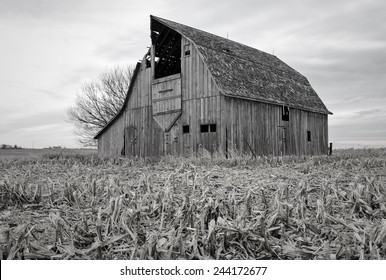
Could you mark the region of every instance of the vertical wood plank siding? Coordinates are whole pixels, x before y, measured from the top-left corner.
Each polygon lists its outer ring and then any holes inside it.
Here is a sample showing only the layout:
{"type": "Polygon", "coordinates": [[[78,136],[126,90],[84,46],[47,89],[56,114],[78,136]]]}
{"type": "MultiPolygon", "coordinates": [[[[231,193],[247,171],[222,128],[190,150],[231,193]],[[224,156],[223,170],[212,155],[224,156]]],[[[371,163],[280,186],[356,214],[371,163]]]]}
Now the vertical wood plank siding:
{"type": "Polygon", "coordinates": [[[221,130],[221,110],[220,93],[210,73],[193,44],[183,37],[182,41],[181,66],[181,87],[182,111],[181,115],[169,132],[165,132],[153,118],[152,97],[152,73],[151,68],[147,68],[144,61],[136,79],[124,113],[98,137],[98,150],[101,155],[119,156],[125,144],[124,139],[124,129],[130,126],[135,126],[138,135],[133,143],[125,143],[134,145],[133,155],[142,157],[159,156],[167,154],[178,154],[190,152],[196,152],[200,146],[210,150],[219,145],[221,130]],[[200,133],[200,124],[217,124],[217,133],[200,133]],[[189,133],[182,134],[182,125],[189,125],[189,133]],[[185,56],[184,45],[189,45],[190,55],[185,56]]]}
{"type": "Polygon", "coordinates": [[[221,126],[221,97],[220,92],[210,72],[203,61],[198,51],[193,44],[183,37],[181,45],[190,50],[190,55],[185,55],[185,51],[181,55],[181,60],[182,97],[182,114],[179,122],[181,139],[180,152],[184,153],[191,152],[195,152],[201,147],[211,152],[220,144],[221,126]],[[200,133],[200,126],[207,124],[216,124],[216,132],[200,133]],[[182,125],[189,125],[190,132],[186,134],[182,134],[182,125]]]}
{"type": "MultiPolygon", "coordinates": [[[[289,121],[282,121],[282,107],[253,101],[224,97],[223,104],[223,130],[228,129],[228,147],[233,147],[246,153],[251,153],[250,146],[256,155],[306,155],[327,154],[328,150],[328,136],[327,115],[290,108],[290,114],[289,121]],[[311,142],[307,142],[307,131],[311,131],[311,142]]],[[[223,148],[225,149],[224,141],[220,141],[223,148]]],[[[223,132],[222,137],[226,137],[223,132]]]]}

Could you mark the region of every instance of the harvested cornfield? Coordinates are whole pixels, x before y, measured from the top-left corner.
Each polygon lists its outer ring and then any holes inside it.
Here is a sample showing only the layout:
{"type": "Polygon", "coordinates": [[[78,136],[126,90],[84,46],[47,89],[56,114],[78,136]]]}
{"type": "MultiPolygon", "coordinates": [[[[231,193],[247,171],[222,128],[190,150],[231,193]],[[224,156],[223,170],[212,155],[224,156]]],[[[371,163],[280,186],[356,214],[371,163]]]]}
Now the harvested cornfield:
{"type": "Polygon", "coordinates": [[[268,157],[252,159],[234,155],[229,160],[219,156],[209,156],[182,158],[167,157],[157,161],[125,158],[105,159],[90,155],[70,155],[58,154],[46,155],[40,158],[0,159],[0,257],[6,259],[250,259],[386,259],[386,149],[338,150],[331,156],[303,157],[268,157]]]}

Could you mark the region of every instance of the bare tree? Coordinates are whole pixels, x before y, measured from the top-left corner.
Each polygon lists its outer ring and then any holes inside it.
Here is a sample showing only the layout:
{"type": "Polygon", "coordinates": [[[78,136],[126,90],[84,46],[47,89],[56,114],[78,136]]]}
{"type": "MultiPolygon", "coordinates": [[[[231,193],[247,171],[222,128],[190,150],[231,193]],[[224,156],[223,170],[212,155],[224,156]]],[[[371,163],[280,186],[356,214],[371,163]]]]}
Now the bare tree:
{"type": "Polygon", "coordinates": [[[97,133],[101,129],[117,114],[123,105],[134,70],[133,66],[120,67],[118,66],[109,71],[101,73],[96,81],[85,83],[81,89],[81,93],[77,95],[74,106],[69,107],[67,110],[67,116],[66,120],[74,124],[76,129],[75,132],[78,137],[79,142],[84,146],[95,146],[96,142],[93,138],[97,133]]]}

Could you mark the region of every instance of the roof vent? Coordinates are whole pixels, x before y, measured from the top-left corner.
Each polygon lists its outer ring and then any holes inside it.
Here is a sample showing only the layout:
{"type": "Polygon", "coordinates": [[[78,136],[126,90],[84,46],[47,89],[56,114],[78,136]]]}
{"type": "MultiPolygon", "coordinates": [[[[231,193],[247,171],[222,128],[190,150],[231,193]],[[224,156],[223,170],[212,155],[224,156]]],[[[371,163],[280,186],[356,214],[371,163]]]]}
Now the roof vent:
{"type": "Polygon", "coordinates": [[[230,49],[226,48],[223,48],[223,51],[226,53],[230,53],[230,49]]]}

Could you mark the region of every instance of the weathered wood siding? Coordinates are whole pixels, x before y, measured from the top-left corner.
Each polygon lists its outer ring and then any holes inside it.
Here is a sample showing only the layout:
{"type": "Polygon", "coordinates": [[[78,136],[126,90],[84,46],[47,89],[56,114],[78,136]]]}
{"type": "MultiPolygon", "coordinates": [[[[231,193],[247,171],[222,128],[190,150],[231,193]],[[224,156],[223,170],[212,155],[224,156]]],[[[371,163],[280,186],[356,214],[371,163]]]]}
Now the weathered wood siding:
{"type": "Polygon", "coordinates": [[[169,154],[179,154],[191,152],[195,152],[201,147],[211,151],[220,144],[221,122],[221,95],[210,73],[194,45],[182,37],[181,60],[181,74],[154,80],[152,68],[147,68],[144,62],[136,79],[124,113],[99,136],[98,143],[99,153],[103,155],[120,155],[124,149],[126,155],[135,156],[159,156],[169,154]],[[216,132],[200,133],[200,124],[216,124],[216,132]],[[166,123],[172,123],[174,117],[178,117],[173,126],[165,133],[166,123]],[[189,125],[189,133],[182,134],[183,125],[189,125]],[[164,116],[159,112],[176,111],[164,116]],[[185,55],[186,49],[190,49],[190,55],[185,55]],[[161,93],[170,88],[174,91],[161,93]],[[177,112],[179,108],[180,103],[181,113],[177,112]],[[125,128],[127,136],[125,140],[125,128]],[[181,93],[177,92],[180,87],[181,93]],[[131,127],[130,133],[127,131],[131,127]]]}
{"type": "Polygon", "coordinates": [[[165,77],[161,82],[153,79],[153,68],[147,68],[145,59],[135,81],[124,112],[98,137],[98,152],[103,155],[121,155],[145,157],[172,154],[176,155],[195,152],[201,147],[211,152],[218,148],[224,150],[233,148],[248,153],[253,152],[257,155],[284,155],[327,154],[328,147],[328,132],[327,115],[290,108],[289,121],[282,121],[282,107],[274,105],[241,99],[225,97],[220,91],[197,49],[190,41],[182,36],[181,49],[181,74],[165,77]],[[200,132],[200,125],[216,125],[216,132],[200,132]],[[189,133],[183,133],[183,126],[189,126],[189,133]],[[311,131],[311,141],[307,141],[307,131],[311,131]],[[172,123],[172,127],[166,127],[172,123]]]}
{"type": "Polygon", "coordinates": [[[221,97],[220,92],[213,78],[198,51],[193,44],[183,37],[182,40],[182,48],[183,52],[181,56],[182,78],[182,113],[179,124],[182,137],[180,148],[184,153],[191,151],[195,152],[201,147],[206,149],[212,152],[215,147],[219,145],[221,129],[221,97]],[[200,133],[200,127],[203,124],[216,124],[216,132],[212,132],[200,133]],[[182,125],[189,125],[190,132],[186,134],[182,134],[182,125]],[[184,54],[186,51],[190,51],[189,55],[184,54]]]}
{"type": "Polygon", "coordinates": [[[152,117],[151,94],[151,77],[152,73],[151,68],[146,68],[146,64],[144,61],[134,82],[133,88],[124,111],[100,136],[98,140],[98,150],[101,155],[118,156],[124,154],[132,156],[138,156],[142,157],[152,155],[158,156],[162,154],[163,150],[163,134],[161,128],[155,122],[152,117]],[[130,134],[126,132],[128,128],[131,128],[130,134]]]}
{"type": "Polygon", "coordinates": [[[98,141],[98,154],[108,156],[113,155],[119,155],[123,146],[123,142],[124,140],[123,138],[124,120],[123,118],[118,118],[114,123],[110,125],[108,129],[105,130],[104,133],[99,136],[98,141]]]}
{"type": "Polygon", "coordinates": [[[124,127],[135,127],[134,139],[128,139],[125,142],[126,145],[130,145],[129,149],[130,153],[126,156],[137,156],[141,157],[150,156],[159,156],[163,154],[163,146],[164,142],[163,131],[153,118],[151,89],[152,73],[152,68],[147,68],[144,62],[138,75],[134,85],[133,90],[129,98],[124,115],[124,127]]]}
{"type": "Polygon", "coordinates": [[[252,153],[251,150],[257,155],[306,155],[327,154],[328,138],[328,132],[327,115],[290,108],[289,121],[282,121],[282,107],[275,105],[240,99],[224,97],[222,100],[223,114],[223,125],[221,137],[227,141],[227,146],[224,145],[224,141],[221,142],[223,150],[233,148],[246,153],[252,153]],[[307,138],[307,131],[311,131],[311,141],[309,142],[307,138]]]}
{"type": "Polygon", "coordinates": [[[181,113],[181,109],[182,105],[181,100],[181,74],[179,73],[177,74],[157,79],[152,81],[152,97],[153,117],[165,132],[166,130],[168,133],[172,126],[179,117],[181,113]]]}

